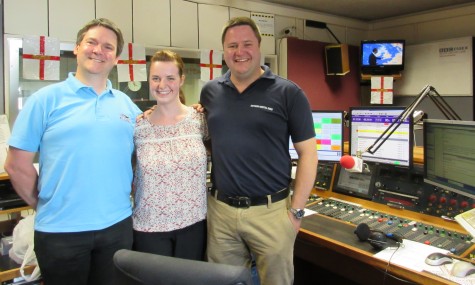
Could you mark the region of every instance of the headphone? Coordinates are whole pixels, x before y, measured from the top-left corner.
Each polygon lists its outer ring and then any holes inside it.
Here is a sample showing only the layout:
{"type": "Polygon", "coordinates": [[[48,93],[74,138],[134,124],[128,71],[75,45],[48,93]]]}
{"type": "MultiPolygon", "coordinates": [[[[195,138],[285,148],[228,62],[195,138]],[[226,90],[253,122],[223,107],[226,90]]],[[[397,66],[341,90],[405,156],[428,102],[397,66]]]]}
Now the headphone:
{"type": "Polygon", "coordinates": [[[380,250],[384,249],[388,247],[399,247],[402,242],[402,237],[398,235],[390,233],[391,234],[387,234],[381,231],[375,230],[371,230],[366,223],[360,223],[356,228],[354,232],[357,236],[360,241],[368,241],[371,246],[376,249],[380,250]]]}

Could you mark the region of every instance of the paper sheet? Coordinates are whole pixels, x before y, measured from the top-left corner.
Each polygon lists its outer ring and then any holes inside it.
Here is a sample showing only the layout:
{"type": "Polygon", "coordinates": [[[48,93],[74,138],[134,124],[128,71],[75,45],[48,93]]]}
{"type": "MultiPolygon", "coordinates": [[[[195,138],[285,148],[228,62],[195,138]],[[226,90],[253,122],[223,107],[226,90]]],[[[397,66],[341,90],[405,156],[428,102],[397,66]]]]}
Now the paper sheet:
{"type": "MultiPolygon", "coordinates": [[[[374,257],[387,261],[390,261],[391,264],[395,264],[421,272],[425,271],[460,284],[475,284],[475,274],[467,276],[464,278],[453,277],[450,273],[453,264],[447,264],[439,266],[430,266],[425,263],[425,258],[430,254],[435,252],[448,253],[448,251],[436,247],[405,239],[403,239],[403,245],[399,248],[387,248],[375,254],[374,257]]],[[[453,262],[458,262],[455,258],[453,262]]]]}

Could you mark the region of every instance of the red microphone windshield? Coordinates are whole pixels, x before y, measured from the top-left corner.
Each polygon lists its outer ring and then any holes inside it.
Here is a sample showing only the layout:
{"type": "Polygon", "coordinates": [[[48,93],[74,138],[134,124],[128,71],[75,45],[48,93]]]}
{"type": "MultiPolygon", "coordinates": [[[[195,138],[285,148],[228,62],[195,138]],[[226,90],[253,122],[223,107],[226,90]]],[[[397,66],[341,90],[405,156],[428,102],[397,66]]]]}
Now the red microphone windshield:
{"type": "Polygon", "coordinates": [[[355,166],[355,162],[354,158],[348,155],[345,155],[341,157],[340,162],[341,166],[347,169],[353,168],[355,166]]]}

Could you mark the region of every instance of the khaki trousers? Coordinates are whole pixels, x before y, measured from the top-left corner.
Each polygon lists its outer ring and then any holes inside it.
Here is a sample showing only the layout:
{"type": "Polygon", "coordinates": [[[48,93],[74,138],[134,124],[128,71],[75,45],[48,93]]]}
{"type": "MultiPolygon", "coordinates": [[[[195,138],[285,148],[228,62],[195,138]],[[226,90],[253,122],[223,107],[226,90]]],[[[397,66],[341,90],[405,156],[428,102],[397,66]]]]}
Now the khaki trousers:
{"type": "Polygon", "coordinates": [[[252,255],[255,259],[261,285],[289,285],[293,283],[294,276],[293,259],[293,251],[295,240],[297,234],[288,215],[288,208],[290,204],[290,197],[277,202],[259,206],[252,206],[248,208],[235,208],[220,201],[208,194],[208,240],[207,251],[208,261],[232,265],[251,266],[252,255]]]}

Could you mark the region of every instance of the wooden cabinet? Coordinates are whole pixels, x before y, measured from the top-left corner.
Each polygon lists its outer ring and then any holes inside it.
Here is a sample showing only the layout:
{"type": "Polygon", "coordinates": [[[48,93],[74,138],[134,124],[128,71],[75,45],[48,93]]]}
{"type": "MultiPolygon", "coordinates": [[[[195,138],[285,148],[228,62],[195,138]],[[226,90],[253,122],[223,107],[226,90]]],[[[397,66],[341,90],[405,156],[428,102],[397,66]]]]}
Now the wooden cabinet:
{"type": "Polygon", "coordinates": [[[176,0],[171,2],[171,7],[170,11],[171,19],[171,46],[176,47],[195,49],[198,49],[198,19],[197,4],[191,2],[180,0],[176,0]]]}
{"type": "Polygon", "coordinates": [[[203,4],[199,4],[198,7],[199,20],[198,24],[199,30],[199,49],[205,49],[222,50],[221,36],[223,27],[229,19],[229,8],[224,6],[211,5],[203,4]]]}
{"type": "Polygon", "coordinates": [[[132,42],[133,37],[132,36],[132,0],[95,0],[96,4],[96,18],[107,18],[114,22],[121,30],[124,38],[125,43],[132,42]]]}
{"type": "Polygon", "coordinates": [[[139,1],[133,1],[133,42],[146,46],[170,46],[170,0],[141,0],[139,1]]]}
{"type": "Polygon", "coordinates": [[[48,21],[47,0],[4,0],[4,33],[8,34],[23,35],[48,35],[48,21]]]}
{"type": "Polygon", "coordinates": [[[82,0],[78,6],[78,1],[74,0],[49,0],[49,36],[52,37],[57,38],[61,41],[76,42],[77,33],[85,24],[95,18],[95,5],[94,0],[82,0]]]}

